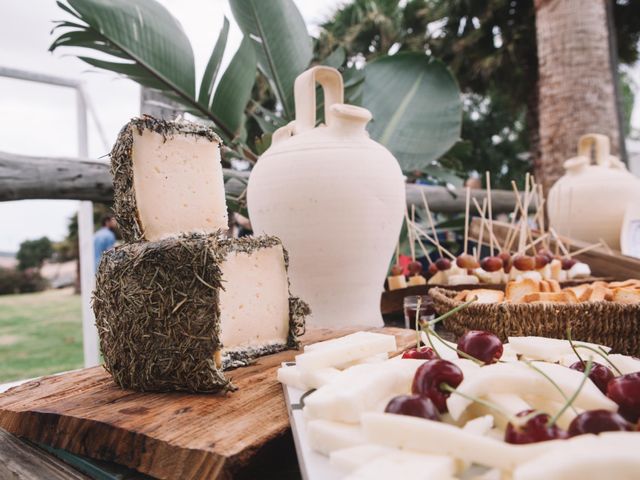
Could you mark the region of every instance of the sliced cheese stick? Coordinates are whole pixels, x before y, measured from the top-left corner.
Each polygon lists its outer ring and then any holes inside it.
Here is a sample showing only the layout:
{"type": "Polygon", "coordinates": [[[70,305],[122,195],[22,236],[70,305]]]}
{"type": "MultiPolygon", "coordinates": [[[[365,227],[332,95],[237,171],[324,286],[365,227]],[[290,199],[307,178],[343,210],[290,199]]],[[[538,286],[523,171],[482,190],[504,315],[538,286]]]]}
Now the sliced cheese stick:
{"type": "Polygon", "coordinates": [[[448,455],[461,460],[510,471],[519,464],[536,457],[554,448],[560,441],[552,441],[526,445],[512,445],[487,437],[465,431],[457,427],[440,422],[414,417],[384,413],[365,413],[362,418],[362,428],[367,439],[377,444],[431,454],[448,455]]]}
{"type": "Polygon", "coordinates": [[[372,356],[354,360],[343,364],[336,365],[335,368],[342,370],[346,369],[352,366],[369,363],[378,363],[383,362],[389,359],[389,354],[385,352],[378,354],[372,356]]]}
{"type": "MultiPolygon", "coordinates": [[[[640,359],[635,358],[630,356],[619,354],[610,354],[608,358],[620,371],[623,375],[640,371],[640,359]]],[[[601,359],[600,363],[609,366],[605,361],[601,359]]],[[[614,374],[618,374],[614,370],[614,374]]]]}
{"type": "Polygon", "coordinates": [[[305,413],[310,417],[350,423],[358,423],[363,412],[380,410],[381,403],[393,396],[410,393],[412,379],[417,368],[425,362],[423,360],[401,359],[401,360],[385,362],[380,364],[365,364],[352,367],[346,370],[334,381],[319,388],[305,399],[305,413]]]}
{"type": "Polygon", "coordinates": [[[409,478],[419,480],[449,480],[453,478],[455,467],[454,460],[450,457],[442,455],[426,455],[408,451],[396,450],[373,459],[356,469],[351,475],[347,476],[345,480],[384,480],[409,478]]]}
{"type": "Polygon", "coordinates": [[[494,420],[493,416],[488,414],[470,420],[462,427],[465,432],[474,433],[478,435],[485,435],[492,429],[494,424],[494,420]]]}
{"type": "Polygon", "coordinates": [[[593,448],[585,448],[573,449],[561,448],[543,455],[516,468],[513,475],[513,480],[600,480],[604,479],[627,480],[635,480],[639,478],[640,466],[640,457],[637,453],[637,450],[618,445],[609,445],[604,441],[598,441],[593,448]]]}
{"type": "Polygon", "coordinates": [[[300,371],[300,380],[306,385],[307,389],[319,388],[336,380],[342,373],[341,371],[335,368],[328,367],[326,368],[322,368],[310,371],[300,371]]]}
{"type": "Polygon", "coordinates": [[[292,366],[286,366],[280,367],[277,371],[277,380],[281,383],[290,387],[293,388],[305,391],[307,388],[306,384],[302,380],[300,372],[296,366],[290,365],[292,366]]]}
{"type": "Polygon", "coordinates": [[[359,467],[384,454],[394,451],[392,448],[374,444],[364,444],[360,445],[332,451],[329,456],[331,464],[344,472],[351,472],[355,470],[359,467]]]}
{"type": "Polygon", "coordinates": [[[311,370],[326,367],[333,367],[355,360],[372,356],[381,353],[393,352],[397,349],[395,336],[361,331],[346,336],[328,343],[322,342],[314,345],[314,348],[307,350],[303,353],[296,356],[296,364],[300,370],[311,370]]]}
{"type": "MultiPolygon", "coordinates": [[[[566,340],[532,336],[523,336],[521,337],[509,337],[508,340],[511,350],[520,355],[522,355],[531,360],[540,360],[550,362],[558,362],[562,356],[573,353],[570,343],[566,340]]],[[[590,343],[577,341],[573,344],[580,344],[589,346],[597,349],[598,345],[590,343]]],[[[601,346],[606,352],[610,351],[610,347],[601,346]]],[[[580,353],[589,351],[585,349],[579,350],[580,353]]]]}
{"type": "MultiPolygon", "coordinates": [[[[510,393],[522,395],[530,394],[546,397],[552,401],[561,402],[566,401],[562,395],[550,381],[541,374],[524,364],[512,363],[504,363],[484,366],[474,376],[464,379],[456,389],[461,393],[474,398],[482,398],[491,393],[510,393]]],[[[571,396],[577,389],[582,381],[583,373],[560,365],[542,362],[534,362],[535,366],[542,371],[556,383],[567,397],[571,396]]],[[[577,407],[589,410],[594,409],[604,409],[617,412],[617,404],[605,396],[591,381],[587,380],[573,404],[577,407]]],[[[452,393],[446,402],[452,418],[456,421],[473,402],[468,398],[452,393]]]]}
{"type": "Polygon", "coordinates": [[[421,339],[424,345],[431,347],[431,343],[433,343],[435,349],[442,359],[449,360],[454,360],[459,358],[457,352],[453,349],[457,348],[457,344],[444,340],[442,341],[433,335],[430,336],[431,342],[425,332],[421,332],[421,339]]]}
{"type": "Polygon", "coordinates": [[[306,427],[310,446],[314,451],[328,456],[332,451],[348,448],[367,443],[366,439],[361,428],[356,425],[352,425],[320,419],[315,419],[307,422],[306,427]]]}

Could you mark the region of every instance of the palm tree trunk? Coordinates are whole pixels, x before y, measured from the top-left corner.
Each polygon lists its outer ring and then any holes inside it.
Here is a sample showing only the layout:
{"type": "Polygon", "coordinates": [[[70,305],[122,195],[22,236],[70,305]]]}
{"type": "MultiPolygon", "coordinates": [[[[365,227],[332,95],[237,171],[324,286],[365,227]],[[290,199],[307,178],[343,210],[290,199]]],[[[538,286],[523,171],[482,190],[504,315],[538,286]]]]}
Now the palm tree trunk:
{"type": "Polygon", "coordinates": [[[576,145],[580,136],[587,133],[600,133],[609,136],[615,154],[620,140],[620,125],[616,110],[614,80],[610,66],[610,55],[606,0],[536,0],[536,24],[539,71],[539,111],[540,157],[536,165],[536,178],[543,183],[546,192],[564,172],[563,161],[576,155],[576,145]]]}

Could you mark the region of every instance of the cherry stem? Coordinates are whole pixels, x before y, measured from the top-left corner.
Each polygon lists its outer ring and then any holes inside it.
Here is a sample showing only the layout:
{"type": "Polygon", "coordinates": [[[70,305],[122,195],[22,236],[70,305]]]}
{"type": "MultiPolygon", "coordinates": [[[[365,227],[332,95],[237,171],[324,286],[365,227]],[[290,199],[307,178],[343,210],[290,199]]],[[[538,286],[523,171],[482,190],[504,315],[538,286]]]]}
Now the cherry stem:
{"type": "Polygon", "coordinates": [[[595,353],[601,357],[615,370],[618,375],[622,375],[622,373],[616,366],[608,357],[608,354],[599,350],[594,348],[587,345],[578,344],[577,343],[576,348],[580,348],[585,349],[591,351],[595,353]]]}
{"type": "Polygon", "coordinates": [[[584,365],[584,361],[580,355],[579,354],[573,342],[571,335],[571,326],[567,327],[567,338],[573,351],[578,358],[580,362],[584,365]]]}
{"type": "MultiPolygon", "coordinates": [[[[530,361],[526,360],[524,363],[529,367],[541,375],[553,385],[555,389],[559,392],[566,402],[568,402],[569,398],[556,382],[549,376],[543,371],[537,367],[530,361]]],[[[571,407],[576,415],[578,414],[577,410],[572,406],[571,407]]]]}
{"type": "MultiPolygon", "coordinates": [[[[421,330],[425,332],[426,334],[427,339],[433,351],[437,357],[437,358],[441,359],[442,357],[441,356],[435,347],[435,346],[432,340],[430,332],[436,335],[434,331],[431,330],[427,324],[425,331],[425,328],[421,326],[421,330]]],[[[445,343],[446,346],[450,346],[449,345],[445,343]]]]}
{"type": "Polygon", "coordinates": [[[572,405],[584,386],[591,372],[593,365],[592,359],[591,361],[590,357],[587,361],[583,377],[577,389],[565,404],[553,417],[548,424],[549,427],[553,426],[564,412],[570,407],[575,411],[572,405]]]}
{"type": "Polygon", "coordinates": [[[536,410],[522,417],[517,417],[512,415],[496,404],[490,401],[460,392],[446,383],[442,382],[439,386],[440,390],[453,394],[458,395],[470,401],[483,405],[505,417],[512,425],[518,426],[526,423],[529,419],[546,412],[536,410]]]}
{"type": "Polygon", "coordinates": [[[434,330],[427,327],[427,334],[428,336],[430,331],[438,340],[448,348],[454,351],[462,357],[475,362],[480,365],[485,365],[485,362],[470,355],[462,351],[457,348],[450,345],[438,334],[434,330]]]}

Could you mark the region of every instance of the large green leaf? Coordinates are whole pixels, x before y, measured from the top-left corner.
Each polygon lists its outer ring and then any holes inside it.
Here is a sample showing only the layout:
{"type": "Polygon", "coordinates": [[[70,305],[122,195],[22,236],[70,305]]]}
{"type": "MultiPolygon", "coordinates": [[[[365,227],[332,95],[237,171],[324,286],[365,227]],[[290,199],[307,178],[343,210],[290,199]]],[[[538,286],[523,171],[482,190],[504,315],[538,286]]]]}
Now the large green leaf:
{"type": "Polygon", "coordinates": [[[257,68],[254,50],[248,37],[244,37],[239,48],[222,76],[215,92],[211,109],[217,113],[225,123],[233,132],[235,137],[239,134],[244,122],[245,115],[244,111],[250,99],[253,85],[254,85],[257,68]]]}
{"type": "Polygon", "coordinates": [[[453,76],[443,63],[419,53],[400,53],[395,55],[383,57],[366,65],[365,70],[363,105],[373,113],[373,121],[368,125],[371,137],[384,145],[395,155],[404,171],[423,170],[447,151],[460,137],[462,110],[459,89],[453,76]]]}
{"type": "Polygon", "coordinates": [[[284,116],[288,119],[292,119],[294,110],[293,87],[296,77],[309,67],[312,57],[312,41],[307,31],[303,18],[292,0],[230,0],[231,8],[235,19],[245,36],[251,38],[260,70],[267,78],[284,111],[284,116]]]}
{"type": "Polygon", "coordinates": [[[144,86],[160,90],[168,97],[180,101],[187,109],[213,121],[223,137],[234,138],[234,132],[206,105],[199,104],[196,99],[195,72],[193,54],[190,43],[178,21],[157,0],[66,0],[57,2],[59,7],[74,17],[73,21],[59,21],[54,29],[66,29],[50,46],[51,51],[61,47],[80,47],[107,54],[110,58],[100,59],[84,56],[78,57],[93,66],[111,71],[127,77],[144,86]]]}
{"type": "Polygon", "coordinates": [[[198,102],[202,105],[209,107],[211,104],[214,85],[222,60],[226,46],[229,29],[229,22],[225,15],[222,30],[220,33],[204,72],[199,91],[198,102]]]}

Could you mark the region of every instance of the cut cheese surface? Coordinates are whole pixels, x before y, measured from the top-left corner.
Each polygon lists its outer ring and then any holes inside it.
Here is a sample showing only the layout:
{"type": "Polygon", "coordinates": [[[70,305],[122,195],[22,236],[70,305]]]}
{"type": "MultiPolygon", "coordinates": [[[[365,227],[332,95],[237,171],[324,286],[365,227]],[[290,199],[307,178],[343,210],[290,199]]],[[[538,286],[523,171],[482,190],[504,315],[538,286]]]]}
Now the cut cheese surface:
{"type": "Polygon", "coordinates": [[[164,136],[151,130],[143,129],[141,133],[136,130],[133,134],[132,160],[133,166],[133,179],[138,216],[143,228],[145,238],[151,241],[187,232],[212,233],[220,229],[225,231],[228,227],[223,176],[218,143],[201,136],[179,133],[164,136]]]}
{"type": "MultiPolygon", "coordinates": [[[[573,350],[568,340],[531,336],[523,336],[519,337],[509,337],[508,342],[512,351],[531,360],[541,360],[549,362],[556,362],[560,360],[562,356],[573,353],[573,350]]],[[[574,341],[574,345],[584,345],[597,349],[598,345],[586,342],[574,341]]],[[[601,346],[606,352],[610,351],[610,347],[601,346]]],[[[579,352],[587,352],[588,350],[578,348],[579,352]]]]}
{"type": "Polygon", "coordinates": [[[289,331],[289,303],[288,282],[282,245],[276,245],[247,253],[239,251],[230,252],[220,267],[222,271],[222,283],[224,290],[220,290],[220,317],[221,339],[225,349],[241,346],[260,346],[265,344],[286,342],[289,331]]]}
{"type": "Polygon", "coordinates": [[[374,444],[364,444],[334,451],[330,453],[330,463],[345,472],[350,472],[384,454],[394,451],[394,449],[374,444]]]}
{"type": "Polygon", "coordinates": [[[345,480],[382,480],[411,478],[417,480],[451,480],[455,471],[455,463],[452,457],[441,455],[426,455],[408,451],[396,450],[371,459],[371,461],[362,465],[350,474],[345,480]]]}
{"type": "Polygon", "coordinates": [[[329,456],[333,451],[361,445],[367,443],[361,428],[357,425],[352,425],[320,419],[316,419],[308,421],[307,428],[309,442],[312,449],[317,452],[329,456]]]}

